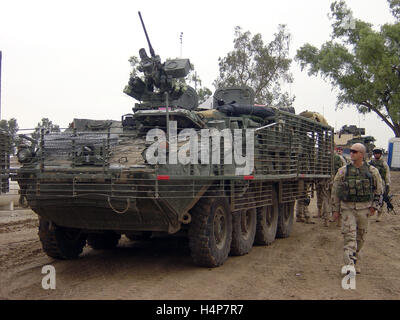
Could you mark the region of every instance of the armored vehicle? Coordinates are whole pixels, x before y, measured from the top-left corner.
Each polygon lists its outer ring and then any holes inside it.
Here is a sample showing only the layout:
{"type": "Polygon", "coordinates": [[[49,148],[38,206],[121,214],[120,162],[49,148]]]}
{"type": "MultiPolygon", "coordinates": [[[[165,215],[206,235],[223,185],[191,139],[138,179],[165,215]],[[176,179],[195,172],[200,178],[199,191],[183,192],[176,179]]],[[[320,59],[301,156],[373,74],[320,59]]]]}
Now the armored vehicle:
{"type": "Polygon", "coordinates": [[[190,65],[189,59],[175,59],[162,63],[150,45],[151,57],[141,48],[139,69],[143,77],[132,75],[124,92],[138,100],[131,113],[122,115],[121,121],[74,119],[69,128],[59,133],[49,133],[42,129],[40,139],[22,144],[17,153],[22,166],[14,175],[20,186],[21,194],[40,218],[39,235],[44,251],[51,257],[63,259],[77,258],[86,243],[94,249],[114,248],[123,234],[132,239],[159,234],[182,234],[188,238],[192,258],[198,266],[215,267],[222,265],[230,255],[243,255],[249,252],[254,244],[269,245],[276,239],[290,236],[293,222],[295,200],[307,198],[316,182],[331,179],[333,150],[333,127],[296,115],[291,110],[255,105],[253,89],[246,87],[220,88],[214,94],[213,109],[199,110],[196,91],[178,81],[189,73],[190,65]]]}

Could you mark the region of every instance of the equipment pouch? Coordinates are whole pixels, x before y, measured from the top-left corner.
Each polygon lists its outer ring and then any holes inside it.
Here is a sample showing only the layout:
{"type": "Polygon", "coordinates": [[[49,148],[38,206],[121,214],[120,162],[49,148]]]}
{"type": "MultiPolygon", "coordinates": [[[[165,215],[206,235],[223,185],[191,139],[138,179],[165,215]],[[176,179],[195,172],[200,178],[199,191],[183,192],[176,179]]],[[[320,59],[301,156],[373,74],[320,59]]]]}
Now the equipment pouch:
{"type": "Polygon", "coordinates": [[[364,194],[371,194],[371,185],[369,179],[364,179],[362,180],[363,186],[364,194]]]}
{"type": "Polygon", "coordinates": [[[350,197],[352,195],[357,195],[357,193],[359,186],[358,187],[355,179],[349,179],[348,182],[348,188],[350,197]]]}

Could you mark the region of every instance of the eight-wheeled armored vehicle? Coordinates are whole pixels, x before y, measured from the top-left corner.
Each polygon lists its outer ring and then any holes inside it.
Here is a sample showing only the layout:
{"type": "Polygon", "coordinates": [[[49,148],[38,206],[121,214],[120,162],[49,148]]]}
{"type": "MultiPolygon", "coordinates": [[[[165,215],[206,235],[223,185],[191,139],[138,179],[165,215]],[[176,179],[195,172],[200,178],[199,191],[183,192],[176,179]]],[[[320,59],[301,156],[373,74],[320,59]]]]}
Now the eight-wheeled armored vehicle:
{"type": "Polygon", "coordinates": [[[212,109],[199,110],[196,91],[179,81],[187,75],[190,69],[189,59],[173,59],[162,63],[150,45],[150,58],[144,49],[139,50],[141,78],[133,74],[124,92],[138,100],[132,112],[121,117],[121,121],[74,119],[69,128],[57,133],[42,131],[39,139],[21,144],[18,150],[18,156],[21,166],[13,177],[18,181],[21,195],[40,218],[39,235],[44,251],[51,257],[63,259],[76,258],[87,243],[94,249],[115,248],[122,234],[133,240],[153,234],[175,234],[179,232],[188,237],[191,254],[195,263],[200,266],[213,267],[222,265],[230,255],[243,255],[249,252],[254,244],[269,245],[276,238],[289,237],[293,225],[295,200],[308,198],[314,184],[332,178],[333,127],[293,114],[293,110],[255,105],[253,89],[246,87],[220,88],[214,93],[212,109]]]}

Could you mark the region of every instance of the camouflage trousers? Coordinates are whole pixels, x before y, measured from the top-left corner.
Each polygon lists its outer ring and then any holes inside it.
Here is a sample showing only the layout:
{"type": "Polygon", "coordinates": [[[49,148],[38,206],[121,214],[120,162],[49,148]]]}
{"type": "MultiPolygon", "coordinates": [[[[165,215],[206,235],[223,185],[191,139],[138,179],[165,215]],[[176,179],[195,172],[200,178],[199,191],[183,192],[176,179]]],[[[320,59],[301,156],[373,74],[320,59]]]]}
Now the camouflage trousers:
{"type": "Polygon", "coordinates": [[[310,213],[308,207],[308,203],[306,206],[305,201],[306,200],[297,200],[296,209],[296,218],[301,219],[309,219],[311,218],[310,213]]]}
{"type": "Polygon", "coordinates": [[[322,219],[329,220],[331,216],[331,191],[332,183],[328,182],[330,183],[322,184],[318,184],[317,187],[317,202],[318,214],[322,219]]]}
{"type": "MultiPolygon", "coordinates": [[[[380,206],[378,207],[377,214],[377,219],[375,220],[380,221],[382,220],[382,218],[383,214],[384,216],[384,206],[385,202],[383,200],[383,193],[381,196],[380,202],[380,206]]],[[[386,186],[385,182],[383,180],[382,185],[383,190],[385,190],[386,186]]]]}
{"type": "Polygon", "coordinates": [[[344,239],[344,261],[345,265],[353,265],[361,259],[360,253],[365,241],[369,223],[368,218],[370,212],[368,208],[366,209],[343,209],[341,213],[342,219],[342,232],[344,239]]]}
{"type": "Polygon", "coordinates": [[[323,193],[324,193],[323,189],[324,189],[322,185],[318,184],[317,184],[316,188],[317,206],[318,212],[318,216],[321,217],[322,215],[322,210],[324,198],[323,193]]]}

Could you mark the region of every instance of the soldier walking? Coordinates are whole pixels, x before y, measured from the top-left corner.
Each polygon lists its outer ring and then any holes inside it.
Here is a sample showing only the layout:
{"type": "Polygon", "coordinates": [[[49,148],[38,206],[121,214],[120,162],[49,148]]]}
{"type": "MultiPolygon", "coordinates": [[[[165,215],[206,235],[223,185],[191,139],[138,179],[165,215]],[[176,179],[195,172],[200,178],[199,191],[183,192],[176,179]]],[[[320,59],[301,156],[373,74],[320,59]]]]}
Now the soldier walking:
{"type": "Polygon", "coordinates": [[[379,199],[382,192],[382,180],[378,170],[374,167],[367,164],[364,160],[366,149],[363,144],[357,143],[351,147],[350,154],[352,163],[340,168],[334,179],[332,191],[332,201],[333,221],[337,220],[340,215],[342,218],[342,233],[344,237],[344,261],[345,265],[354,265],[357,273],[361,272],[360,266],[361,250],[364,245],[368,228],[368,217],[374,215],[379,206],[379,199]]]}
{"type": "MultiPolygon", "coordinates": [[[[373,150],[373,154],[374,158],[368,163],[378,169],[379,172],[382,179],[383,187],[383,191],[387,198],[388,194],[389,196],[390,188],[390,169],[387,163],[383,160],[382,155],[382,149],[375,149],[373,150]]],[[[376,221],[379,222],[382,220],[383,212],[383,206],[384,202],[382,201],[381,200],[381,204],[378,210],[377,218],[376,221]]]]}

